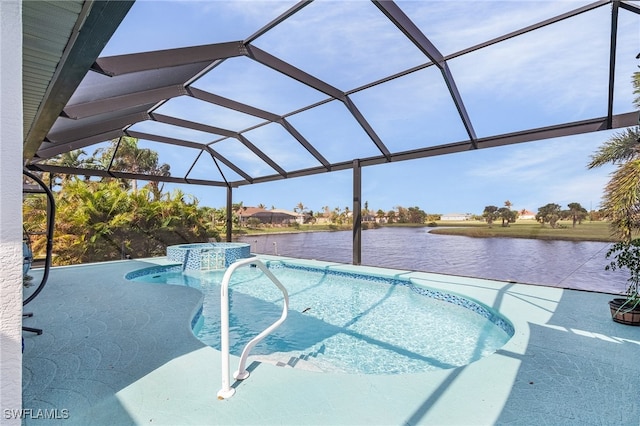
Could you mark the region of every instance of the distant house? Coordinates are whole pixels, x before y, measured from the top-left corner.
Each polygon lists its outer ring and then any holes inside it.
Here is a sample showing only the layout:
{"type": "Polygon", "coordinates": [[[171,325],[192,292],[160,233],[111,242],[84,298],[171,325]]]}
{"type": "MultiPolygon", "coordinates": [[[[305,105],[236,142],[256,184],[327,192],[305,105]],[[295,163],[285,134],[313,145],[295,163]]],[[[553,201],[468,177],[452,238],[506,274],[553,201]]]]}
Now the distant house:
{"type": "Polygon", "coordinates": [[[373,215],[371,213],[367,213],[362,215],[362,221],[365,222],[377,222],[377,218],[373,215]]]}
{"type": "Polygon", "coordinates": [[[535,213],[525,209],[524,209],[519,212],[519,214],[518,219],[527,220],[535,220],[536,213],[535,215],[535,213]]]}
{"type": "Polygon", "coordinates": [[[274,209],[270,210],[273,214],[280,215],[284,218],[285,216],[289,218],[289,222],[287,223],[296,222],[302,225],[305,221],[305,217],[309,215],[299,212],[295,212],[282,209],[274,209]]]}
{"type": "Polygon", "coordinates": [[[462,221],[471,220],[472,216],[471,214],[467,213],[451,213],[447,214],[443,214],[440,220],[443,221],[462,221]]]}
{"type": "Polygon", "coordinates": [[[257,207],[243,207],[236,212],[239,219],[240,226],[246,226],[248,220],[252,218],[257,219],[263,224],[280,225],[288,225],[294,222],[302,224],[304,221],[304,214],[289,211],[281,209],[273,209],[269,210],[257,207]]]}

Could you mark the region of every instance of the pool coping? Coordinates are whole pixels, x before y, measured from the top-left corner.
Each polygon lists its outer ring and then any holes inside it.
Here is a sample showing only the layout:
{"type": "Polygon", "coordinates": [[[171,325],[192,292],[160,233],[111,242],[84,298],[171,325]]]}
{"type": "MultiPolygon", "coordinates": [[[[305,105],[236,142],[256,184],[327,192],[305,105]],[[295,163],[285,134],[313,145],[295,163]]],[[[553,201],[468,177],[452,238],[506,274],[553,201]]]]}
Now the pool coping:
{"type": "MultiPolygon", "coordinates": [[[[557,288],[419,272],[314,261],[303,261],[337,270],[391,274],[412,279],[431,287],[464,295],[502,312],[513,323],[515,332],[511,340],[495,354],[459,368],[431,372],[385,376],[320,373],[259,363],[248,380],[234,385],[238,389],[234,397],[221,401],[215,396],[221,385],[220,352],[200,344],[188,327],[202,300],[198,290],[182,287],[126,282],[124,273],[156,264],[168,264],[165,258],[155,258],[79,267],[53,268],[49,286],[30,306],[37,313],[28,325],[44,326],[44,336],[25,336],[24,370],[26,378],[23,393],[25,408],[68,408],[78,424],[315,424],[528,424],[636,422],[640,419],[640,408],[634,396],[640,393],[639,365],[632,361],[640,356],[640,329],[611,322],[606,304],[611,295],[557,288]],[[109,276],[107,282],[92,282],[86,278],[111,269],[118,269],[120,276],[109,276]],[[137,351],[124,357],[130,350],[124,345],[109,342],[131,341],[131,335],[138,336],[137,351]],[[164,300],[163,309],[141,303],[132,305],[131,301],[164,300]],[[39,364],[59,365],[55,373],[43,372],[39,364]],[[577,318],[576,310],[589,308],[592,313],[585,319],[577,318]],[[81,392],[86,401],[80,406],[69,396],[81,392]],[[621,395],[621,384],[609,377],[628,377],[621,395]],[[90,354],[100,354],[101,363],[94,367],[90,354]],[[80,360],[68,367],[70,355],[80,360]],[[157,318],[145,322],[135,318],[157,318]]],[[[289,258],[263,255],[259,258],[280,260],[289,258]]],[[[232,369],[237,366],[238,358],[232,356],[232,369]]]]}

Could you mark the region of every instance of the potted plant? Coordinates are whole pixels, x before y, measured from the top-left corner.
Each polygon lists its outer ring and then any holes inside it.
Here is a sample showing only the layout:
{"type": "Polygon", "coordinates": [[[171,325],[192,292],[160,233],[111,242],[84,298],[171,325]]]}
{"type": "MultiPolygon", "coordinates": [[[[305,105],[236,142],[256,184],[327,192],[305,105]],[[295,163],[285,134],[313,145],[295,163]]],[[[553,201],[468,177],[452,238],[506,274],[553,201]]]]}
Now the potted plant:
{"type": "Polygon", "coordinates": [[[640,275],[640,237],[629,241],[622,241],[614,244],[609,250],[606,255],[607,260],[613,256],[613,260],[605,268],[606,270],[627,269],[630,275],[625,297],[615,298],[609,302],[612,319],[617,322],[630,325],[640,325],[640,295],[639,291],[640,275]]]}

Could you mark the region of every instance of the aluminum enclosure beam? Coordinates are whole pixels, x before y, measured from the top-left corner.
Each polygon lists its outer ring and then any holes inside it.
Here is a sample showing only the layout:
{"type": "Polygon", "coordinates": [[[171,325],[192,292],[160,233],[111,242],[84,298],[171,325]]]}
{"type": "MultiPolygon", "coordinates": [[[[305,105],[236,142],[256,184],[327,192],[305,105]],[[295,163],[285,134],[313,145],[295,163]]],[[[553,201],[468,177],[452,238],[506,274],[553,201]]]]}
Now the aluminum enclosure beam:
{"type": "Polygon", "coordinates": [[[392,23],[406,35],[408,39],[432,61],[440,70],[450,94],[469,137],[472,144],[473,148],[477,148],[476,139],[476,134],[450,70],[442,54],[398,6],[393,1],[374,1],[374,3],[392,23]]]}
{"type": "Polygon", "coordinates": [[[213,44],[140,53],[98,58],[92,66],[91,70],[110,76],[116,76],[138,72],[179,66],[202,62],[212,62],[219,59],[241,56],[246,54],[243,41],[213,44]]]}
{"type": "Polygon", "coordinates": [[[297,68],[254,46],[247,46],[248,56],[258,62],[329,96],[334,99],[342,101],[363,129],[383,154],[388,157],[389,151],[375,132],[351,100],[342,92],[338,89],[315,77],[297,68]]]}
{"type": "Polygon", "coordinates": [[[353,256],[352,263],[355,265],[360,265],[362,261],[361,255],[362,251],[362,205],[361,201],[362,175],[361,171],[360,160],[356,159],[352,163],[353,171],[353,233],[352,244],[353,256]]]}
{"type": "MultiPolygon", "coordinates": [[[[478,149],[495,147],[581,134],[607,130],[607,116],[588,120],[580,121],[557,126],[553,126],[478,139],[478,149]]],[[[454,143],[401,152],[392,154],[391,161],[402,161],[450,154],[467,151],[473,148],[468,140],[454,143]]],[[[226,182],[154,176],[139,174],[130,174],[131,179],[166,182],[179,182],[210,186],[227,186],[226,182]]],[[[612,129],[631,127],[638,124],[638,112],[631,112],[613,116],[612,129]]],[[[268,182],[284,179],[282,175],[267,176],[227,183],[233,187],[237,187],[249,184],[268,182]]],[[[305,169],[289,172],[286,178],[291,178],[314,175],[328,172],[323,166],[305,169]]],[[[108,176],[103,172],[93,169],[65,168],[64,174],[74,174],[86,176],[108,176]]],[[[377,165],[389,162],[384,156],[359,159],[361,167],[377,165]]],[[[27,166],[28,170],[57,172],[59,166],[40,163],[35,163],[27,166]]],[[[353,168],[353,161],[331,163],[331,171],[349,170],[353,168]]],[[[216,158],[224,163],[224,158],[216,153],[216,158]]],[[[209,151],[215,152],[209,147],[209,151]]]]}
{"type": "MultiPolygon", "coordinates": [[[[599,0],[446,55],[441,52],[401,8],[393,1],[373,0],[378,16],[394,25],[388,27],[417,48],[429,62],[396,72],[345,90],[312,75],[309,70],[295,66],[252,44],[256,42],[263,46],[261,37],[304,9],[305,19],[314,9],[312,2],[304,0],[296,4],[243,41],[235,41],[94,59],[94,70],[87,74],[53,124],[34,155],[26,160],[37,167],[46,167],[42,161],[57,155],[108,141],[125,135],[197,150],[197,159],[206,151],[216,165],[209,170],[198,170],[198,176],[213,176],[211,179],[188,179],[199,160],[194,161],[185,177],[174,179],[206,185],[234,187],[354,168],[353,158],[358,156],[358,167],[422,158],[596,131],[638,125],[637,113],[613,115],[615,76],[625,59],[619,56],[627,37],[617,37],[618,18],[626,26],[628,18],[637,19],[640,9],[630,1],[599,0]],[[607,104],[598,106],[605,117],[480,138],[475,133],[473,120],[466,108],[449,66],[449,60],[606,6],[613,10],[602,23],[611,31],[598,41],[609,42],[607,104]],[[355,94],[432,66],[438,66],[466,133],[463,140],[437,144],[419,135],[413,135],[412,145],[418,148],[404,151],[389,149],[377,133],[379,122],[371,121],[355,104],[355,94]],[[268,67],[291,79],[324,95],[326,99],[299,106],[297,110],[282,113],[260,107],[232,99],[232,91],[207,92],[217,87],[203,79],[200,88],[193,87],[202,77],[218,71],[218,65],[235,57],[248,57],[259,67],[268,67]],[[362,155],[349,147],[350,134],[338,135],[335,141],[316,140],[305,132],[315,130],[306,120],[313,120],[313,114],[302,114],[336,100],[346,107],[343,118],[352,119],[361,127],[353,126],[358,136],[367,136],[378,150],[362,155]],[[309,165],[299,166],[295,162],[278,164],[275,156],[268,155],[267,143],[285,147],[274,135],[271,139],[253,139],[251,131],[275,123],[285,130],[287,141],[299,145],[316,160],[309,165]],[[173,99],[186,96],[194,103],[207,103],[254,117],[246,129],[234,128],[227,120],[221,125],[210,116],[191,117],[188,108],[173,116],[169,111],[179,111],[180,102],[173,99]],[[155,135],[134,130],[135,124],[149,120],[212,134],[205,144],[177,139],[164,134],[155,135]],[[270,166],[269,175],[253,176],[216,150],[216,144],[228,139],[240,151],[252,152],[252,159],[270,166]],[[333,152],[342,144],[347,151],[333,152]],[[222,181],[218,181],[215,166],[220,172],[222,181]]],[[[136,179],[160,181],[167,177],[135,174],[136,179]]],[[[258,87],[268,89],[270,81],[257,82],[258,87]]],[[[78,169],[79,174],[93,175],[93,170],[78,169]]],[[[602,19],[604,9],[594,15],[602,19]]],[[[103,2],[97,2],[92,7],[104,6],[103,2]]]]}

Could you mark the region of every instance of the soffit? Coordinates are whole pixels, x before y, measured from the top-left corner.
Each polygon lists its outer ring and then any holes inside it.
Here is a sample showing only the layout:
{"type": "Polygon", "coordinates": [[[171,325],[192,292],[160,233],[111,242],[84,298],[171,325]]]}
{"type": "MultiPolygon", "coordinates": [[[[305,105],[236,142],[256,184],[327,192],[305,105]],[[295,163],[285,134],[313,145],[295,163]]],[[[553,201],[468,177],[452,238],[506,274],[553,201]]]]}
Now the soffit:
{"type": "Polygon", "coordinates": [[[23,37],[23,125],[25,159],[28,161],[35,153],[71,95],[119,24],[131,6],[132,1],[105,1],[101,2],[73,0],[57,1],[38,1],[22,1],[23,37]]]}

